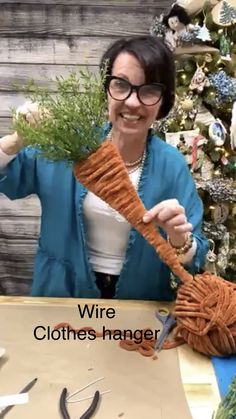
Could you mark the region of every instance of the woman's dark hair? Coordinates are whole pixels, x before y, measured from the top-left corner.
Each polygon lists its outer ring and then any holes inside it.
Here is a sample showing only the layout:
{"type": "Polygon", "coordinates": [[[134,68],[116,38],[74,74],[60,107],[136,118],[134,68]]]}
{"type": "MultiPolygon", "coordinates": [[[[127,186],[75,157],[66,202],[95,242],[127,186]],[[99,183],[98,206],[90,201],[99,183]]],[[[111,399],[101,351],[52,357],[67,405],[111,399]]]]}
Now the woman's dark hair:
{"type": "Polygon", "coordinates": [[[115,60],[120,53],[126,52],[132,54],[138,60],[144,71],[146,83],[162,83],[165,87],[165,91],[163,96],[162,103],[158,116],[158,119],[165,117],[169,112],[174,104],[175,96],[175,65],[173,56],[171,52],[164,42],[158,38],[150,35],[145,36],[137,36],[126,38],[122,38],[111,44],[103,56],[100,63],[100,69],[106,65],[107,67],[106,76],[112,75],[112,69],[115,60]]]}
{"type": "Polygon", "coordinates": [[[168,22],[169,18],[174,17],[178,17],[179,20],[182,24],[187,25],[191,23],[191,19],[187,12],[183,7],[178,5],[179,4],[175,4],[171,7],[170,12],[163,16],[163,24],[169,27],[169,23],[168,22]]]}

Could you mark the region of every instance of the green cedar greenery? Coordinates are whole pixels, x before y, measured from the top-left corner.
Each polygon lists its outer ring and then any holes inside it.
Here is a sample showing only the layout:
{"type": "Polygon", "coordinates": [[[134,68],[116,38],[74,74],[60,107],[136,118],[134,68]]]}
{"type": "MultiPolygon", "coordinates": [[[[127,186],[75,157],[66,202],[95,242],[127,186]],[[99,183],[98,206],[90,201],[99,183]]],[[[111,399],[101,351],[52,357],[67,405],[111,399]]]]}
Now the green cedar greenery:
{"type": "Polygon", "coordinates": [[[105,91],[103,87],[106,73],[106,66],[99,74],[92,73],[88,69],[71,72],[67,78],[60,77],[56,77],[57,93],[49,92],[46,88],[38,87],[32,80],[24,89],[25,96],[31,101],[38,104],[40,115],[41,115],[40,122],[35,126],[30,125],[21,114],[16,115],[16,110],[13,111],[14,117],[14,128],[24,141],[25,146],[30,146],[38,148],[44,157],[54,161],[61,160],[65,160],[72,164],[86,158],[91,153],[95,151],[101,143],[102,139],[102,127],[106,120],[107,101],[105,91]]]}
{"type": "Polygon", "coordinates": [[[236,374],[235,377],[232,382],[230,386],[228,394],[225,397],[220,404],[219,408],[216,415],[215,419],[236,419],[236,374]]]}

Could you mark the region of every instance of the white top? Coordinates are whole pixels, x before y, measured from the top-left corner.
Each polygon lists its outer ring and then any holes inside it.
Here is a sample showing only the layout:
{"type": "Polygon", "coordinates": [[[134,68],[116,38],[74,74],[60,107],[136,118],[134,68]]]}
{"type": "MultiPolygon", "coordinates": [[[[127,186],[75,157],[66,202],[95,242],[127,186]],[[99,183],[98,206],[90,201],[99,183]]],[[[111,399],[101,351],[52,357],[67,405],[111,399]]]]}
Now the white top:
{"type": "MultiPolygon", "coordinates": [[[[120,273],[122,267],[131,227],[129,223],[103,201],[91,192],[88,192],[84,201],[84,217],[88,254],[90,262],[94,271],[117,275],[120,273]]],[[[8,155],[3,152],[0,146],[0,170],[4,169],[10,161],[14,159],[16,155],[8,155]]],[[[183,264],[190,262],[195,254],[197,247],[196,239],[194,239],[191,249],[183,256],[182,261],[183,264]]],[[[138,181],[140,176],[140,169],[139,169],[129,175],[132,183],[137,188],[138,181]]]]}
{"type": "MultiPolygon", "coordinates": [[[[89,259],[94,271],[106,273],[115,275],[119,275],[122,267],[131,227],[129,223],[119,214],[115,211],[105,202],[91,192],[88,192],[84,201],[84,217],[86,233],[86,236],[89,259]]],[[[140,167],[135,172],[128,174],[133,185],[137,188],[138,182],[140,175],[140,167]]]]}

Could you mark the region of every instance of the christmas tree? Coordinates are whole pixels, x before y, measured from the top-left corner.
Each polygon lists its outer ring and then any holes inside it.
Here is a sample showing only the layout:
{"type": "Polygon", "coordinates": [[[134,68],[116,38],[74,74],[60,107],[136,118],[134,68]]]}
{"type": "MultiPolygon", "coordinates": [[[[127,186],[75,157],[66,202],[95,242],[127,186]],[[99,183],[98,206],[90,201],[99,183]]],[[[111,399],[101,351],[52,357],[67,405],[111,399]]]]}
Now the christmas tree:
{"type": "Polygon", "coordinates": [[[180,0],[173,4],[179,24],[173,28],[172,22],[173,14],[169,10],[164,12],[160,17],[156,16],[150,29],[150,33],[163,39],[175,55],[176,67],[176,100],[175,105],[168,117],[156,123],[154,129],[163,139],[179,149],[185,157],[196,183],[197,188],[204,205],[204,215],[203,230],[209,241],[210,248],[206,260],[205,269],[236,283],[236,106],[236,9],[230,2],[234,0],[220,1],[214,7],[210,1],[206,2],[196,15],[191,16],[189,11],[194,10],[191,0],[182,7],[180,0]],[[176,8],[176,4],[181,7],[176,8]]]}

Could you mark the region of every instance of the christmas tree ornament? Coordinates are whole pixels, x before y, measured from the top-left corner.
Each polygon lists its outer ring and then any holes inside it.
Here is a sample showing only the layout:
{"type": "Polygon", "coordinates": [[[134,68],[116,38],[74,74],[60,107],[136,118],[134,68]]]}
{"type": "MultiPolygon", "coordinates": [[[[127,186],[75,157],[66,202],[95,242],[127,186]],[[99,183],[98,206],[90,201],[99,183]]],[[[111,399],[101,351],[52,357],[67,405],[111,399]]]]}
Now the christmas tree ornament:
{"type": "Polygon", "coordinates": [[[220,26],[224,26],[224,27],[233,25],[236,21],[236,17],[235,12],[236,8],[235,4],[235,0],[230,0],[224,1],[226,0],[222,0],[216,4],[213,8],[211,12],[213,22],[217,25],[220,26]]]}
{"type": "Polygon", "coordinates": [[[189,111],[193,109],[194,105],[194,101],[190,97],[186,97],[185,99],[180,102],[180,104],[183,110],[188,112],[189,111]]]}
{"type": "Polygon", "coordinates": [[[205,87],[209,86],[210,85],[209,81],[204,72],[203,68],[205,64],[201,66],[197,63],[197,68],[194,74],[190,84],[189,89],[194,91],[195,89],[197,92],[198,93],[202,93],[205,87]]]}
{"type": "Polygon", "coordinates": [[[236,7],[232,6],[225,0],[222,1],[222,6],[220,11],[220,15],[219,22],[221,25],[225,26],[234,25],[232,24],[236,23],[236,7]]]}
{"type": "Polygon", "coordinates": [[[210,33],[207,27],[206,26],[205,21],[203,25],[203,26],[199,28],[198,34],[197,34],[196,38],[202,41],[203,42],[210,42],[212,40],[210,34],[210,33]]]}
{"type": "Polygon", "coordinates": [[[209,131],[208,129],[209,135],[209,137],[216,147],[217,146],[222,146],[224,143],[226,138],[226,134],[227,132],[224,126],[220,120],[218,119],[217,119],[209,125],[209,131]]]}
{"type": "Polygon", "coordinates": [[[210,53],[206,53],[204,56],[204,61],[207,63],[211,63],[213,60],[213,58],[211,54],[210,53]]]}
{"type": "Polygon", "coordinates": [[[220,36],[220,51],[221,59],[224,60],[231,61],[231,56],[230,51],[231,49],[230,44],[230,40],[223,32],[220,36]]]}
{"type": "Polygon", "coordinates": [[[221,202],[211,207],[211,217],[215,224],[224,224],[227,219],[229,215],[229,205],[226,204],[221,202]]]}
{"type": "Polygon", "coordinates": [[[215,253],[215,242],[211,239],[208,240],[209,246],[209,250],[206,256],[206,260],[205,264],[204,269],[210,272],[215,275],[217,275],[216,263],[217,257],[215,253]]]}

